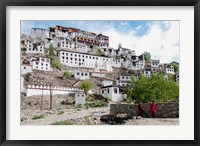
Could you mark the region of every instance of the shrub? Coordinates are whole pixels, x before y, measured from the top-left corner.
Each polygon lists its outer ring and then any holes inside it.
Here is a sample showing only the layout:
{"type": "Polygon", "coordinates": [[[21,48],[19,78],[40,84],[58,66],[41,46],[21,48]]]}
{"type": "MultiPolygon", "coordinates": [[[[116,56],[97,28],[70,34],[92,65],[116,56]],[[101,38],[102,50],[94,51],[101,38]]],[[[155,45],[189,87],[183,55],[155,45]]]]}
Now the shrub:
{"type": "Polygon", "coordinates": [[[75,125],[75,123],[69,120],[64,120],[66,121],[58,121],[51,124],[52,125],[75,125]]]}
{"type": "Polygon", "coordinates": [[[60,111],[59,110],[58,115],[60,115],[64,114],[64,111],[60,111]]]}
{"type": "Polygon", "coordinates": [[[71,77],[71,73],[69,71],[65,71],[63,74],[63,77],[70,78],[71,77]]]}
{"type": "Polygon", "coordinates": [[[103,107],[107,106],[107,102],[106,102],[102,100],[103,101],[90,101],[89,103],[89,101],[85,103],[85,106],[94,107],[103,107]]]}
{"type": "Polygon", "coordinates": [[[63,66],[60,62],[59,60],[55,59],[54,58],[51,62],[51,66],[57,68],[57,69],[61,69],[63,66]]]}
{"type": "Polygon", "coordinates": [[[41,119],[45,118],[45,115],[43,114],[39,115],[34,115],[32,119],[33,120],[41,119]]]}

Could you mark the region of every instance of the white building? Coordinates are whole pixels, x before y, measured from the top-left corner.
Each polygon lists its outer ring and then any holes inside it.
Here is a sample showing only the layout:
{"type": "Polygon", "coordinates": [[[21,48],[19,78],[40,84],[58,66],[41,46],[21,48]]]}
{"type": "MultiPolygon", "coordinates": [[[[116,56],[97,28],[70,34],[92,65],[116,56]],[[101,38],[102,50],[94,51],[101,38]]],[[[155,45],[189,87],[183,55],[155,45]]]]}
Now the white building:
{"type": "Polygon", "coordinates": [[[105,73],[103,72],[91,72],[91,76],[96,77],[100,77],[101,78],[105,77],[105,73]]]}
{"type": "Polygon", "coordinates": [[[42,43],[36,43],[29,40],[27,42],[26,52],[29,53],[39,53],[43,54],[44,52],[44,44],[42,43]]]}
{"type": "Polygon", "coordinates": [[[22,75],[25,74],[32,72],[32,65],[28,64],[21,64],[21,73],[22,75]]]}
{"type": "Polygon", "coordinates": [[[85,94],[82,94],[78,93],[80,94],[75,94],[75,105],[84,105],[86,101],[86,99],[85,94]]]}
{"type": "Polygon", "coordinates": [[[67,39],[61,39],[60,43],[60,47],[63,49],[67,48],[68,49],[74,49],[75,47],[75,42],[67,39]]]}
{"type": "Polygon", "coordinates": [[[75,48],[76,51],[78,52],[87,53],[90,49],[86,44],[82,43],[76,43],[75,48]]]}
{"type": "Polygon", "coordinates": [[[160,63],[159,60],[151,60],[151,67],[154,68],[159,68],[160,63]]]}
{"type": "Polygon", "coordinates": [[[114,58],[113,56],[112,61],[112,66],[116,68],[121,68],[122,67],[122,63],[120,58],[114,58]]]}
{"type": "Polygon", "coordinates": [[[115,102],[119,102],[124,100],[126,96],[125,91],[124,93],[125,88],[124,87],[120,87],[115,85],[111,85],[109,86],[105,86],[101,87],[101,92],[102,96],[107,97],[109,97],[110,100],[115,102]]]}
{"type": "Polygon", "coordinates": [[[31,29],[31,33],[30,37],[33,39],[39,39],[44,40],[49,37],[49,31],[47,29],[37,28],[33,28],[31,29]]]}
{"type": "Polygon", "coordinates": [[[150,71],[152,70],[144,70],[143,73],[145,77],[151,77],[152,72],[150,71]]]}
{"type": "Polygon", "coordinates": [[[31,58],[31,61],[32,69],[40,70],[47,71],[52,71],[50,65],[50,59],[48,58],[43,57],[39,57],[37,58],[31,58]]]}
{"type": "Polygon", "coordinates": [[[74,74],[74,78],[82,80],[90,79],[89,72],[79,71],[75,71],[74,74]]]}
{"type": "Polygon", "coordinates": [[[86,68],[90,68],[92,69],[97,68],[101,71],[113,72],[112,71],[111,58],[107,57],[96,56],[94,55],[87,54],[75,52],[65,51],[61,51],[57,53],[61,63],[67,66],[74,67],[86,68]]]}
{"type": "Polygon", "coordinates": [[[104,79],[104,81],[103,79],[101,83],[102,85],[103,86],[108,86],[113,85],[113,81],[112,80],[104,79]]]}
{"type": "Polygon", "coordinates": [[[165,65],[165,73],[168,74],[173,74],[174,75],[175,74],[174,67],[171,65],[165,65]]]}

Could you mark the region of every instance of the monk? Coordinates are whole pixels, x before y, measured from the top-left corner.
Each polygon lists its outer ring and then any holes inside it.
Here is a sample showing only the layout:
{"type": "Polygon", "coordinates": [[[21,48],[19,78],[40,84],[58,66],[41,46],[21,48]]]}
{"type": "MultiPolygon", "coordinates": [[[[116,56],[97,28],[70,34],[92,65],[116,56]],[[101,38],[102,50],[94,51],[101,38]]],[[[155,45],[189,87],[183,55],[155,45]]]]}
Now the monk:
{"type": "Polygon", "coordinates": [[[156,115],[156,105],[153,100],[150,106],[151,114],[154,119],[156,115]]]}
{"type": "Polygon", "coordinates": [[[139,116],[143,117],[144,112],[144,108],[142,104],[142,102],[140,102],[138,106],[139,116]]]}

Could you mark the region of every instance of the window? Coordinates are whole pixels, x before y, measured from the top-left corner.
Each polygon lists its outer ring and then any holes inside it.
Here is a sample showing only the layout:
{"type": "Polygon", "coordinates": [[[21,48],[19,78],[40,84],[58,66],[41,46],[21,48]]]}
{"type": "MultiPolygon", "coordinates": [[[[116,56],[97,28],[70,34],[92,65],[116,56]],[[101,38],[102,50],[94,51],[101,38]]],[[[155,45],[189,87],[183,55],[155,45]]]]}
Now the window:
{"type": "Polygon", "coordinates": [[[125,79],[124,75],[123,77],[122,75],[122,79],[125,79]]]}
{"type": "Polygon", "coordinates": [[[68,57],[65,58],[68,60],[68,57]]]}
{"type": "Polygon", "coordinates": [[[88,58],[88,56],[85,57],[88,58]]]}
{"type": "Polygon", "coordinates": [[[48,66],[48,64],[45,65],[48,66]]]}
{"type": "Polygon", "coordinates": [[[26,67],[23,68],[26,69],[26,67]]]}
{"type": "Polygon", "coordinates": [[[81,57],[81,55],[78,56],[81,57]]]}
{"type": "Polygon", "coordinates": [[[104,90],[102,88],[102,94],[104,94],[104,90]]]}
{"type": "Polygon", "coordinates": [[[36,65],[38,65],[38,62],[36,62],[36,65]]]}
{"type": "Polygon", "coordinates": [[[89,74],[85,73],[85,77],[86,76],[89,74]]]}
{"type": "Polygon", "coordinates": [[[109,93],[109,87],[107,90],[107,93],[109,93]]]}
{"type": "Polygon", "coordinates": [[[114,93],[118,93],[117,88],[114,88],[114,93]]]}
{"type": "Polygon", "coordinates": [[[92,58],[95,59],[95,57],[92,58]]]}
{"type": "Polygon", "coordinates": [[[48,68],[45,69],[48,70],[48,68]]]}
{"type": "Polygon", "coordinates": [[[46,61],[44,60],[46,59],[42,59],[42,62],[46,61]]]}
{"type": "Polygon", "coordinates": [[[77,57],[77,54],[75,54],[75,57],[77,57]]]}
{"type": "Polygon", "coordinates": [[[81,73],[81,77],[82,76],[85,74],[81,73]]]}
{"type": "Polygon", "coordinates": [[[64,59],[64,56],[61,58],[64,59]]]}
{"type": "Polygon", "coordinates": [[[61,54],[64,55],[64,52],[61,54]]]}
{"type": "Polygon", "coordinates": [[[77,71],[77,75],[80,75],[79,71],[78,73],[77,71]]]}

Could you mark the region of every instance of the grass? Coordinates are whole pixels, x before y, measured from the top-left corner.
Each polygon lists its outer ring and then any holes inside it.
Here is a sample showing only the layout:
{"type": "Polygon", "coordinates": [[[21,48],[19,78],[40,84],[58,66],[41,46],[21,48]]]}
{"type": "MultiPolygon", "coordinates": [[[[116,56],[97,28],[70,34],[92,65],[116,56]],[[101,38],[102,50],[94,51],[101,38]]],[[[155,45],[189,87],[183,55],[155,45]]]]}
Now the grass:
{"type": "Polygon", "coordinates": [[[85,107],[103,107],[107,106],[107,102],[103,101],[88,101],[85,103],[85,107]]]}
{"type": "Polygon", "coordinates": [[[33,120],[41,119],[45,118],[45,115],[43,114],[39,115],[34,115],[32,119],[33,120]]]}
{"type": "Polygon", "coordinates": [[[71,121],[67,120],[63,121],[58,121],[51,124],[52,125],[75,125],[75,123],[71,121]]]}
{"type": "Polygon", "coordinates": [[[59,110],[58,115],[60,115],[64,114],[64,111],[60,111],[59,110]]]}

